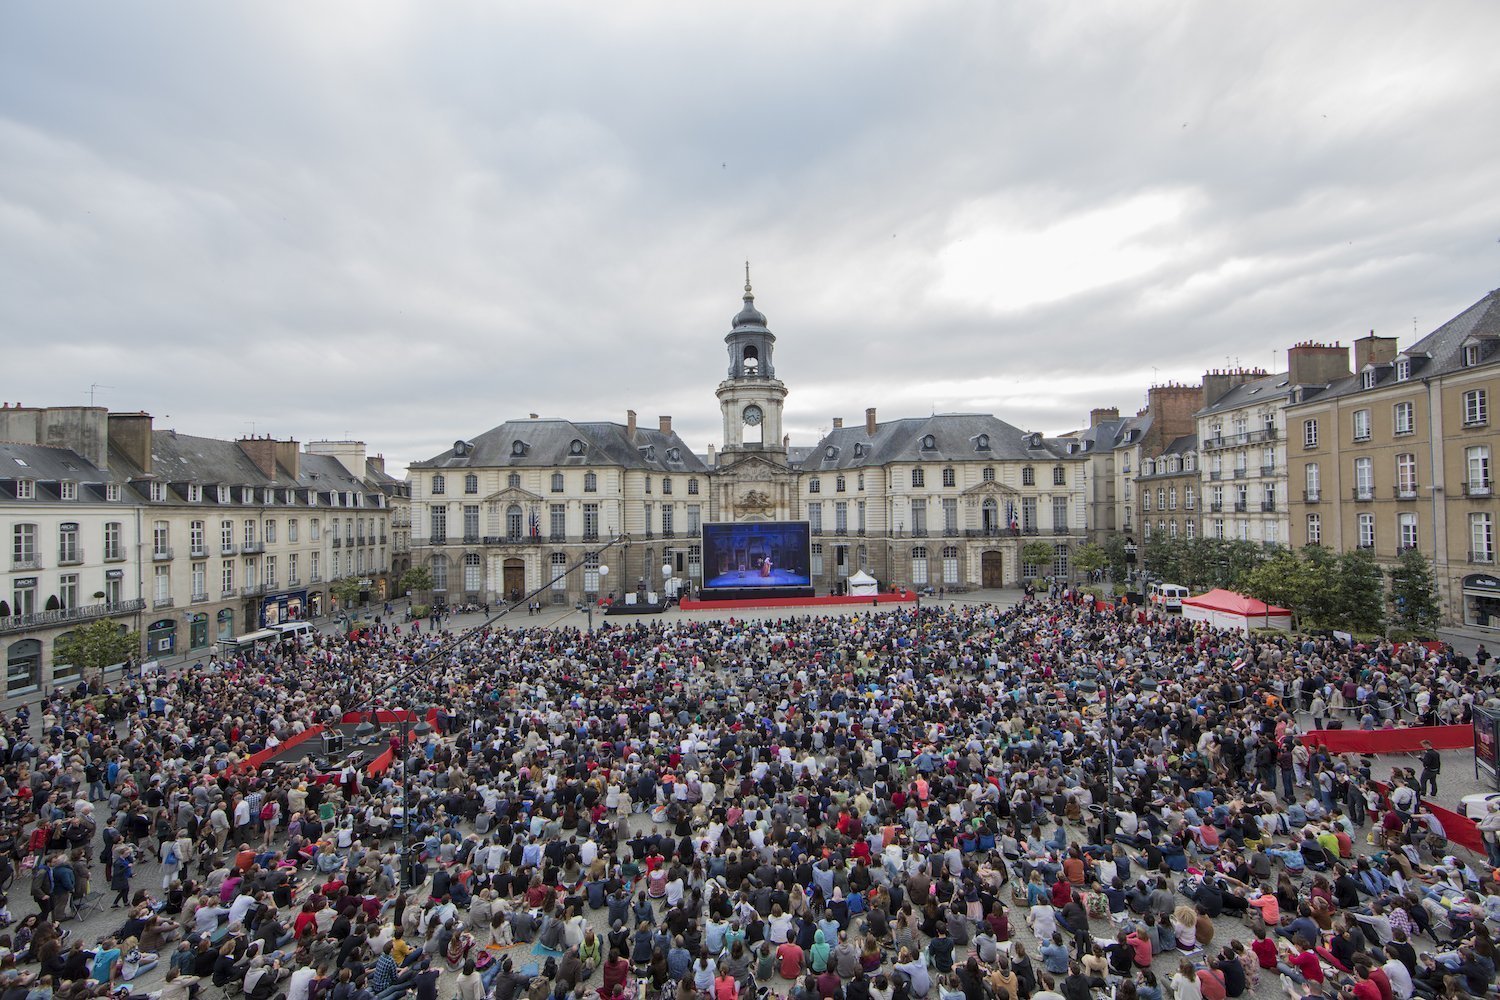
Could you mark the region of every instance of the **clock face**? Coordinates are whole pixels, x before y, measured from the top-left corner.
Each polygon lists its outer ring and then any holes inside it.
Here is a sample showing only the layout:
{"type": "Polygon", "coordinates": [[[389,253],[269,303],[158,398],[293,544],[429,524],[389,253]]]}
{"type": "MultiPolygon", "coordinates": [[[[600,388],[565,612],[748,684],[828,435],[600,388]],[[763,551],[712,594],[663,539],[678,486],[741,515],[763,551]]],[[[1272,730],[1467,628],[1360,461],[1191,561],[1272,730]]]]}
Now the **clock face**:
{"type": "Polygon", "coordinates": [[[747,407],[743,412],[743,419],[746,424],[753,426],[760,424],[762,420],[762,412],[758,406],[752,405],[747,407]]]}

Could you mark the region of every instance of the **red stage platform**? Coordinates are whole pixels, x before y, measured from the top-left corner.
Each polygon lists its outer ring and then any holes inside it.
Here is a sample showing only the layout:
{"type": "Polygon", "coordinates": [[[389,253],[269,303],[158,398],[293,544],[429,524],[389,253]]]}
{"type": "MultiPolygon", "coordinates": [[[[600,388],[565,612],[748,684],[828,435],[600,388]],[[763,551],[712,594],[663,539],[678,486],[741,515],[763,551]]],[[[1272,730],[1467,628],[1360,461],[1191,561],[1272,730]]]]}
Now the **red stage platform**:
{"type": "Polygon", "coordinates": [[[863,596],[787,597],[783,598],[770,597],[741,600],[705,600],[681,599],[678,606],[684,610],[743,610],[777,608],[867,607],[877,604],[915,603],[917,596],[915,592],[905,592],[863,596]]]}

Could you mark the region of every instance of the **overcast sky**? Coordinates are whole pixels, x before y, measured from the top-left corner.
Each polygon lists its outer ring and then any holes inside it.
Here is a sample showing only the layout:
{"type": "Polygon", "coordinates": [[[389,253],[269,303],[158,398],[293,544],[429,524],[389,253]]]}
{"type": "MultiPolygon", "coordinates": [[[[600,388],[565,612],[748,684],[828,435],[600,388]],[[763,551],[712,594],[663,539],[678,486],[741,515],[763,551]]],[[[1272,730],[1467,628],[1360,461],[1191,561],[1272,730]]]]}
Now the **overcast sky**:
{"type": "Polygon", "coordinates": [[[558,3],[36,3],[0,7],[0,398],[29,405],[86,403],[92,382],[104,406],[153,412],[159,426],[212,436],[360,437],[398,466],[528,412],[587,420],[668,414],[695,451],[720,439],[715,387],[728,365],[723,343],[750,258],[757,299],[775,334],[793,444],[811,444],[832,419],[980,410],[1049,434],[1080,426],[1093,405],[1136,409],[1152,381],[1195,380],[1207,366],[1280,364],[1294,341],[1426,333],[1500,283],[1500,4],[1076,2],[558,3]]]}

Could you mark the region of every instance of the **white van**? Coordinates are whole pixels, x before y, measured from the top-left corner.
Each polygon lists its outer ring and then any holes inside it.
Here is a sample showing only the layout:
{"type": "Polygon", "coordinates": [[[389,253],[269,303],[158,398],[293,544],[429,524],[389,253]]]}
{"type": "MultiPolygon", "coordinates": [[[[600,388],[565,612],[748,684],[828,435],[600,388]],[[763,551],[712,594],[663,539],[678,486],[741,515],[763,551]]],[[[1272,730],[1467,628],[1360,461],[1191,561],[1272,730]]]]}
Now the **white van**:
{"type": "Polygon", "coordinates": [[[315,630],[310,623],[303,621],[292,621],[269,626],[267,627],[283,635],[297,638],[311,637],[315,630]]]}
{"type": "Polygon", "coordinates": [[[1151,585],[1148,599],[1153,606],[1169,611],[1180,612],[1182,607],[1182,601],[1189,596],[1189,588],[1170,583],[1156,583],[1151,585]]]}

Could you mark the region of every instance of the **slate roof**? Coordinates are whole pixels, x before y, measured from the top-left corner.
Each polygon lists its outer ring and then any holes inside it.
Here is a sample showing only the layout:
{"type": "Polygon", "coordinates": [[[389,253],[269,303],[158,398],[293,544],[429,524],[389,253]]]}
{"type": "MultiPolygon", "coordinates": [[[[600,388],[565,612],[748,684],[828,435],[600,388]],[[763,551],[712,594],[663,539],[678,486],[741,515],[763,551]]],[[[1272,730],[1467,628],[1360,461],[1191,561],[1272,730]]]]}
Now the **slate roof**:
{"type": "MultiPolygon", "coordinates": [[[[1483,346],[1480,363],[1487,365],[1500,361],[1500,288],[1491,292],[1459,314],[1396,355],[1398,359],[1405,357],[1411,360],[1410,380],[1448,374],[1463,369],[1463,353],[1465,345],[1477,341],[1483,346]]],[[[1363,391],[1363,371],[1331,383],[1324,391],[1303,394],[1302,401],[1321,401],[1363,391]]],[[[1395,381],[1394,364],[1374,365],[1377,377],[1375,388],[1383,388],[1395,381]]]]}
{"type": "Polygon", "coordinates": [[[34,480],[35,501],[61,501],[59,485],[63,480],[79,483],[78,501],[100,501],[105,499],[104,485],[123,481],[108,469],[100,469],[72,450],[28,443],[0,442],[0,500],[15,500],[17,495],[17,480],[26,479],[34,480]]]}
{"type": "Polygon", "coordinates": [[[1290,395],[1292,387],[1287,372],[1280,372],[1250,380],[1234,387],[1210,405],[1197,411],[1195,416],[1205,416],[1286,397],[1290,395]]]}
{"type": "MultiPolygon", "coordinates": [[[[289,469],[284,478],[274,481],[267,478],[234,441],[188,435],[169,430],[152,431],[152,476],[166,483],[188,483],[261,486],[275,484],[284,486],[292,484],[289,469]]],[[[134,471],[139,475],[145,475],[139,469],[134,471]]]]}
{"type": "Polygon", "coordinates": [[[707,466],[675,433],[639,426],[631,438],[625,425],[609,422],[579,422],[549,419],[507,421],[466,442],[460,441],[443,453],[424,461],[410,463],[413,469],[454,469],[508,467],[537,467],[550,468],[615,466],[669,473],[707,473],[707,466]],[[573,442],[580,442],[581,452],[574,451],[573,442]],[[516,448],[517,441],[523,446],[519,453],[516,448]]]}
{"type": "Polygon", "coordinates": [[[878,424],[872,437],[863,423],[834,429],[824,436],[802,465],[802,471],[831,471],[841,469],[875,467],[898,462],[997,461],[1053,461],[1084,458],[1084,453],[1073,438],[1049,438],[1023,431],[989,414],[940,414],[927,417],[905,418],[878,424]],[[980,436],[988,436],[989,450],[979,450],[980,436]],[[922,448],[923,439],[931,435],[934,447],[922,448]],[[1070,454],[1070,442],[1079,448],[1070,454]]]}

